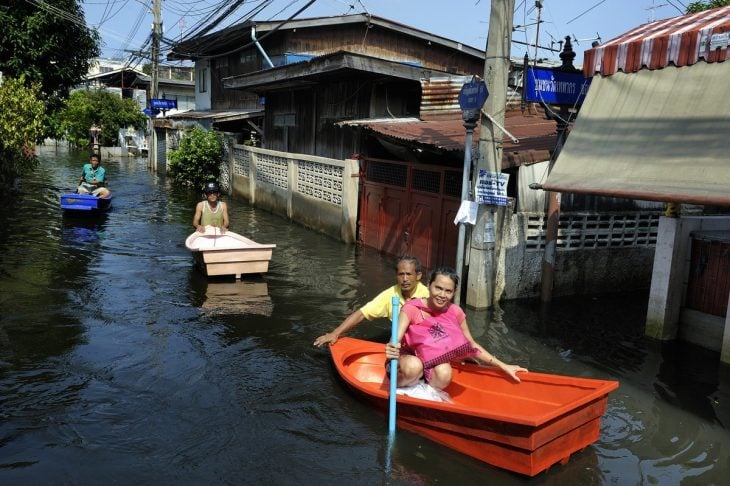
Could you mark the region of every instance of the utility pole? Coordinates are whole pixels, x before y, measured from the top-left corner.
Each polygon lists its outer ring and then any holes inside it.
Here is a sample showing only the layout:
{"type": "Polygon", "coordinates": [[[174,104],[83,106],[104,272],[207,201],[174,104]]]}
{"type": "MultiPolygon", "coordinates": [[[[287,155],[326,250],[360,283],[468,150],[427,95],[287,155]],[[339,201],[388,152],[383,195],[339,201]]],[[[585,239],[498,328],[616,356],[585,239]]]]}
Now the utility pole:
{"type": "MultiPolygon", "coordinates": [[[[151,45],[152,70],[151,74],[150,99],[155,99],[158,97],[159,75],[159,66],[160,44],[162,33],[161,6],[161,0],[154,0],[152,12],[153,14],[153,25],[151,45]]],[[[157,142],[156,133],[154,127],[154,115],[150,115],[150,130],[148,145],[148,164],[151,169],[155,169],[158,164],[157,157],[157,142]]]]}
{"type": "Polygon", "coordinates": [[[154,0],[153,7],[153,26],[151,46],[152,67],[150,93],[151,98],[157,98],[159,81],[159,65],[160,45],[162,34],[161,5],[161,0],[154,0]]]}
{"type": "MultiPolygon", "coordinates": [[[[501,173],[503,149],[503,133],[497,124],[504,125],[507,96],[507,86],[510,67],[510,52],[515,0],[491,1],[491,7],[486,49],[486,57],[483,77],[490,94],[482,109],[479,148],[478,168],[495,173],[501,173]]],[[[503,289],[504,275],[499,276],[498,267],[501,253],[502,221],[505,210],[499,206],[479,204],[477,222],[472,232],[466,301],[466,305],[475,309],[485,309],[494,305],[503,289]]]]}

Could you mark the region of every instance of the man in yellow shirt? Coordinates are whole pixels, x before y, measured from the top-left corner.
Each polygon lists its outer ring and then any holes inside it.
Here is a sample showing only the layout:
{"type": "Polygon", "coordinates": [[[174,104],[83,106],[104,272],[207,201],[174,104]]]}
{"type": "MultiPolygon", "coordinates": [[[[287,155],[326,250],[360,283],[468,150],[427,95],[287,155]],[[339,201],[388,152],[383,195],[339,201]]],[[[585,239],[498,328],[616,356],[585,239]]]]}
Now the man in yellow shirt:
{"type": "Polygon", "coordinates": [[[396,263],[396,285],[385,289],[372,300],[346,318],[337,328],[330,332],[320,336],[314,341],[313,345],[319,347],[325,344],[334,344],[342,334],[353,328],[365,319],[370,320],[378,318],[385,318],[392,319],[392,296],[397,295],[400,299],[401,308],[408,299],[429,296],[428,288],[421,283],[422,271],[420,261],[414,256],[401,256],[396,263]]]}

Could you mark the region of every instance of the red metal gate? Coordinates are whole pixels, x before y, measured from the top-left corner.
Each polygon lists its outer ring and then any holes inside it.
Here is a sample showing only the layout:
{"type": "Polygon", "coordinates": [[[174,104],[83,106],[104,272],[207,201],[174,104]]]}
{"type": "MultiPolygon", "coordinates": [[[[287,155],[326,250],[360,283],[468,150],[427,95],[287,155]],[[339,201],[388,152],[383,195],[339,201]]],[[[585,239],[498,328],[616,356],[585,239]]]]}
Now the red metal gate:
{"type": "Polygon", "coordinates": [[[718,238],[701,234],[693,235],[691,255],[690,274],[688,285],[686,307],[709,314],[723,317],[727,316],[728,297],[730,293],[730,238],[718,238]]]}
{"type": "Polygon", "coordinates": [[[453,222],[460,204],[462,171],[458,170],[410,163],[373,159],[365,159],[364,164],[363,188],[360,207],[360,239],[363,244],[391,255],[409,254],[418,257],[424,267],[431,268],[442,265],[454,266],[456,258],[456,246],[458,238],[458,228],[453,222]]]}

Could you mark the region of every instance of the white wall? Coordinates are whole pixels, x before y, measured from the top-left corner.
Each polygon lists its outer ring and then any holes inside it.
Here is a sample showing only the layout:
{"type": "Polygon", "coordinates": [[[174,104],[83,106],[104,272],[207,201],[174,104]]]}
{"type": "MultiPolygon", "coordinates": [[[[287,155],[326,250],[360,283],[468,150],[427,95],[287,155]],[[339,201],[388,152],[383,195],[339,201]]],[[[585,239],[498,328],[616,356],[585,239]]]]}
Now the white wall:
{"type": "Polygon", "coordinates": [[[210,110],[212,106],[211,95],[211,75],[209,62],[207,59],[202,61],[196,61],[195,65],[196,75],[195,98],[195,105],[197,110],[210,110]],[[201,91],[204,87],[205,91],[201,91]]]}

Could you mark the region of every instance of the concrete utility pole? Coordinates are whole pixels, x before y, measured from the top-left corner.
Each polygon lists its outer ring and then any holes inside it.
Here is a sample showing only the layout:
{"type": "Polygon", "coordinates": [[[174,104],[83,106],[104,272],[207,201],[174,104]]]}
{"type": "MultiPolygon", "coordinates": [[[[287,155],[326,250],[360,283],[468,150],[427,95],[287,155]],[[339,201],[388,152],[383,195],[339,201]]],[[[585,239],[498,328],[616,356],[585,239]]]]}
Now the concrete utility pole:
{"type": "MultiPolygon", "coordinates": [[[[479,149],[478,168],[497,173],[501,172],[503,148],[503,133],[492,120],[504,125],[507,96],[507,86],[510,67],[510,52],[515,0],[491,1],[491,7],[486,49],[486,57],[483,77],[490,94],[482,110],[479,149]],[[490,114],[491,119],[484,114],[490,114]]],[[[504,274],[500,275],[497,269],[500,260],[502,232],[502,220],[504,216],[504,208],[492,205],[480,205],[477,217],[477,222],[472,232],[466,301],[466,305],[475,309],[485,309],[495,304],[504,287],[504,274]]]]}
{"type": "Polygon", "coordinates": [[[151,46],[152,67],[150,93],[151,98],[158,98],[159,72],[159,65],[160,45],[162,34],[161,5],[161,0],[154,0],[153,7],[153,26],[151,46]]]}
{"type": "MultiPolygon", "coordinates": [[[[161,0],[154,0],[153,5],[153,27],[151,45],[151,55],[152,67],[151,72],[150,99],[157,99],[159,86],[159,66],[160,44],[162,33],[161,6],[161,0]]],[[[148,164],[150,169],[155,169],[157,165],[157,142],[156,133],[154,127],[154,115],[150,115],[149,126],[148,151],[148,164]]]]}

